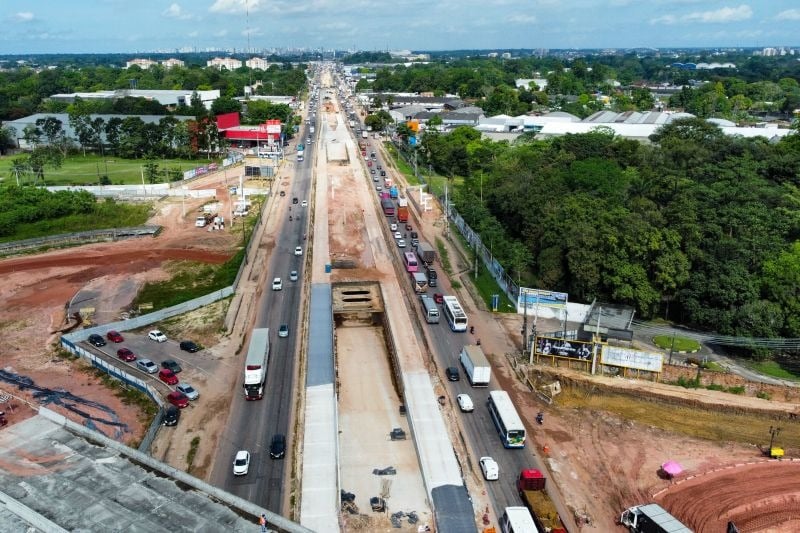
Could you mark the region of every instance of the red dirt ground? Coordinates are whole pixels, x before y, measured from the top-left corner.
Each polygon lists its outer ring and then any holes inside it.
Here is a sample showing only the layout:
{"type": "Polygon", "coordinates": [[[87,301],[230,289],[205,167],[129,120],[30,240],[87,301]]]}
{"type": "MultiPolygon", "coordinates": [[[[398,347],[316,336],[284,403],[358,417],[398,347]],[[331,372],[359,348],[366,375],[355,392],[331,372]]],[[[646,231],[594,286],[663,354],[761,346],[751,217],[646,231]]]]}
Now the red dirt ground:
{"type": "MultiPolygon", "coordinates": [[[[187,260],[218,264],[228,259],[238,238],[231,224],[223,231],[210,232],[194,227],[194,217],[206,200],[186,200],[185,211],[179,198],[157,202],[157,214],[147,222],[164,227],[159,237],[92,244],[30,256],[23,256],[0,260],[0,274],[4,280],[0,287],[0,334],[4,340],[0,351],[0,364],[3,369],[31,378],[37,385],[54,389],[63,389],[84,399],[100,403],[113,410],[117,419],[129,428],[119,439],[125,442],[133,442],[141,438],[144,430],[135,407],[126,405],[110,394],[97,378],[77,369],[75,365],[55,356],[54,346],[58,338],[57,331],[66,326],[65,306],[81,289],[90,288],[99,293],[94,303],[97,318],[113,319],[130,303],[139,287],[148,281],[164,279],[169,277],[162,267],[166,261],[187,260]],[[126,293],[120,298],[119,291],[124,285],[126,293]]],[[[30,394],[0,382],[0,391],[14,395],[16,405],[40,405],[30,394]]],[[[227,188],[221,185],[221,175],[203,180],[213,185],[216,179],[218,200],[228,201],[227,188]]],[[[100,409],[83,406],[82,410],[102,419],[114,418],[100,409]]],[[[83,424],[85,420],[50,402],[49,407],[83,424]]],[[[20,408],[8,417],[12,424],[31,413],[20,408]]],[[[115,436],[112,428],[98,424],[98,428],[111,437],[115,436]]],[[[222,213],[229,212],[223,202],[222,213]]]]}

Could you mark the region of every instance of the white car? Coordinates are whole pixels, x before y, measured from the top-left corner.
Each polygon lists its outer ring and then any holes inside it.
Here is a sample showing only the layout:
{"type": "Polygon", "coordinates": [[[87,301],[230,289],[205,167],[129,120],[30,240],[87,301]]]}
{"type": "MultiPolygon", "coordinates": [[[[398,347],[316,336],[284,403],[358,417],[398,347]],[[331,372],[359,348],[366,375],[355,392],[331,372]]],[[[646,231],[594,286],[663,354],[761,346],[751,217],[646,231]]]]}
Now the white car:
{"type": "Polygon", "coordinates": [[[159,330],[153,330],[148,333],[148,338],[152,340],[160,343],[161,342],[166,342],[168,337],[159,330]]]}
{"type": "Polygon", "coordinates": [[[301,203],[301,207],[307,207],[308,203],[306,200],[303,200],[301,203]]]}
{"type": "Polygon", "coordinates": [[[396,239],[400,239],[402,238],[402,234],[398,231],[397,230],[394,234],[394,238],[396,239]]]}
{"type": "Polygon", "coordinates": [[[154,374],[158,372],[158,366],[152,361],[148,359],[144,358],[145,359],[140,359],[136,361],[136,367],[140,370],[149,374],[154,374]]]}
{"type": "Polygon", "coordinates": [[[303,253],[302,248],[301,246],[297,246],[294,251],[294,255],[297,256],[302,256],[303,253]]]}
{"type": "Polygon", "coordinates": [[[199,396],[199,392],[193,387],[187,383],[183,382],[176,386],[176,390],[186,395],[189,400],[196,400],[199,396]]]}
{"type": "Polygon", "coordinates": [[[298,272],[294,270],[293,269],[290,273],[289,277],[290,281],[298,281],[298,272]]]}
{"type": "Polygon", "coordinates": [[[405,248],[406,246],[406,241],[403,239],[399,239],[396,241],[397,243],[398,248],[405,248]]]}
{"type": "Polygon", "coordinates": [[[272,286],[272,290],[275,291],[282,290],[282,279],[279,277],[277,277],[273,279],[272,286]]]}
{"type": "Polygon", "coordinates": [[[394,232],[395,231],[397,231],[398,227],[396,223],[392,223],[391,225],[390,223],[390,230],[394,232]]]}
{"type": "Polygon", "coordinates": [[[499,466],[495,460],[491,457],[485,456],[486,457],[481,457],[479,461],[482,472],[486,480],[490,481],[499,479],[499,466]]]}
{"type": "Polygon", "coordinates": [[[474,406],[473,402],[468,394],[459,394],[457,397],[457,402],[459,407],[462,412],[470,412],[474,411],[474,406]]]}
{"type": "Polygon", "coordinates": [[[237,476],[246,475],[249,470],[250,459],[250,455],[248,451],[242,450],[236,453],[235,459],[233,465],[233,474],[237,476]]]}

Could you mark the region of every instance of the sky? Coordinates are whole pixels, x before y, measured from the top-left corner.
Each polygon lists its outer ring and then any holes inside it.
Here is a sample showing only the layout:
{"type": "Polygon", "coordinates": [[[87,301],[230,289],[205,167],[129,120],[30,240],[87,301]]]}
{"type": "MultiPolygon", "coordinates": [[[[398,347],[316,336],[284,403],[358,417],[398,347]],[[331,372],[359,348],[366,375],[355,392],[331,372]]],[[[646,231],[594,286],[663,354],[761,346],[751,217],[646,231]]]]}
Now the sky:
{"type": "Polygon", "coordinates": [[[0,54],[71,53],[112,53],[220,49],[247,49],[251,49],[294,48],[378,50],[419,50],[555,48],[608,48],[735,47],[800,46],[800,0],[791,0],[411,0],[0,0],[0,16],[3,30],[0,34],[0,54]]]}

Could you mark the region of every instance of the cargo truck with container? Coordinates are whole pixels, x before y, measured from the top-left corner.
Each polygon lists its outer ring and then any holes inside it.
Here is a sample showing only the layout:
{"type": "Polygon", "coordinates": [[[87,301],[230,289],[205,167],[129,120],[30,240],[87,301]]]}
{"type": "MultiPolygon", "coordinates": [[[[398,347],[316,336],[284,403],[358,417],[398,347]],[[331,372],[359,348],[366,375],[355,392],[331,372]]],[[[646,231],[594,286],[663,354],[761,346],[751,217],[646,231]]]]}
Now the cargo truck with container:
{"type": "Polygon", "coordinates": [[[631,533],[693,533],[691,529],[686,526],[659,505],[657,504],[647,504],[633,507],[632,507],[623,512],[620,519],[620,523],[629,528],[631,533]]]}
{"type": "Polygon", "coordinates": [[[417,246],[417,254],[421,261],[427,265],[429,265],[433,263],[436,257],[436,253],[434,249],[431,245],[424,241],[420,240],[417,246]]]}
{"type": "Polygon", "coordinates": [[[257,328],[252,331],[245,364],[244,381],[243,385],[245,392],[245,396],[246,400],[258,400],[263,399],[269,354],[269,328],[257,328]]]}
{"type": "Polygon", "coordinates": [[[480,346],[474,345],[464,345],[461,351],[459,358],[469,380],[470,384],[474,387],[488,387],[491,376],[491,367],[480,346]]]}
{"type": "Polygon", "coordinates": [[[412,284],[416,293],[419,294],[427,292],[428,285],[428,281],[426,275],[420,272],[413,272],[415,273],[410,273],[412,284]]]}
{"type": "Polygon", "coordinates": [[[397,203],[397,216],[398,222],[404,223],[408,222],[409,215],[408,212],[408,200],[405,198],[398,198],[397,203]]]}
{"type": "Polygon", "coordinates": [[[362,130],[362,137],[363,139],[367,139],[368,137],[368,133],[365,129],[363,132],[362,130]]]}
{"type": "Polygon", "coordinates": [[[530,511],[536,524],[540,531],[548,531],[552,533],[568,533],[556,509],[555,505],[545,490],[546,482],[545,476],[538,469],[525,469],[520,472],[517,482],[517,487],[519,494],[525,505],[530,511]]]}

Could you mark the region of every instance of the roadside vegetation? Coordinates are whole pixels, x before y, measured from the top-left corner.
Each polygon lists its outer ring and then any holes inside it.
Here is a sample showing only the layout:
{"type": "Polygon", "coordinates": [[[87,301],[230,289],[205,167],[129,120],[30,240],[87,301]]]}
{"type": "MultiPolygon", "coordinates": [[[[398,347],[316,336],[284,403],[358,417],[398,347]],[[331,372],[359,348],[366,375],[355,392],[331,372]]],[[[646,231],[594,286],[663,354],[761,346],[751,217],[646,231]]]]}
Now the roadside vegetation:
{"type": "Polygon", "coordinates": [[[0,188],[0,242],[6,242],[73,232],[143,225],[150,215],[151,206],[147,204],[135,204],[121,203],[111,199],[97,201],[93,195],[84,191],[65,191],[51,192],[41,188],[6,186],[0,188]]]}
{"type": "Polygon", "coordinates": [[[653,339],[654,344],[660,348],[666,350],[671,350],[675,352],[694,352],[700,350],[700,343],[693,339],[679,336],[661,335],[656,335],[653,339]]]}
{"type": "MultiPolygon", "coordinates": [[[[561,408],[609,412],[646,427],[655,427],[678,434],[719,442],[736,442],[749,445],[758,444],[765,445],[769,443],[769,429],[776,421],[767,418],[763,415],[737,414],[671,404],[660,401],[649,401],[618,394],[609,394],[577,388],[568,388],[556,397],[556,403],[561,408]]],[[[800,442],[800,424],[781,424],[782,430],[779,441],[789,443],[800,442]]]]}

